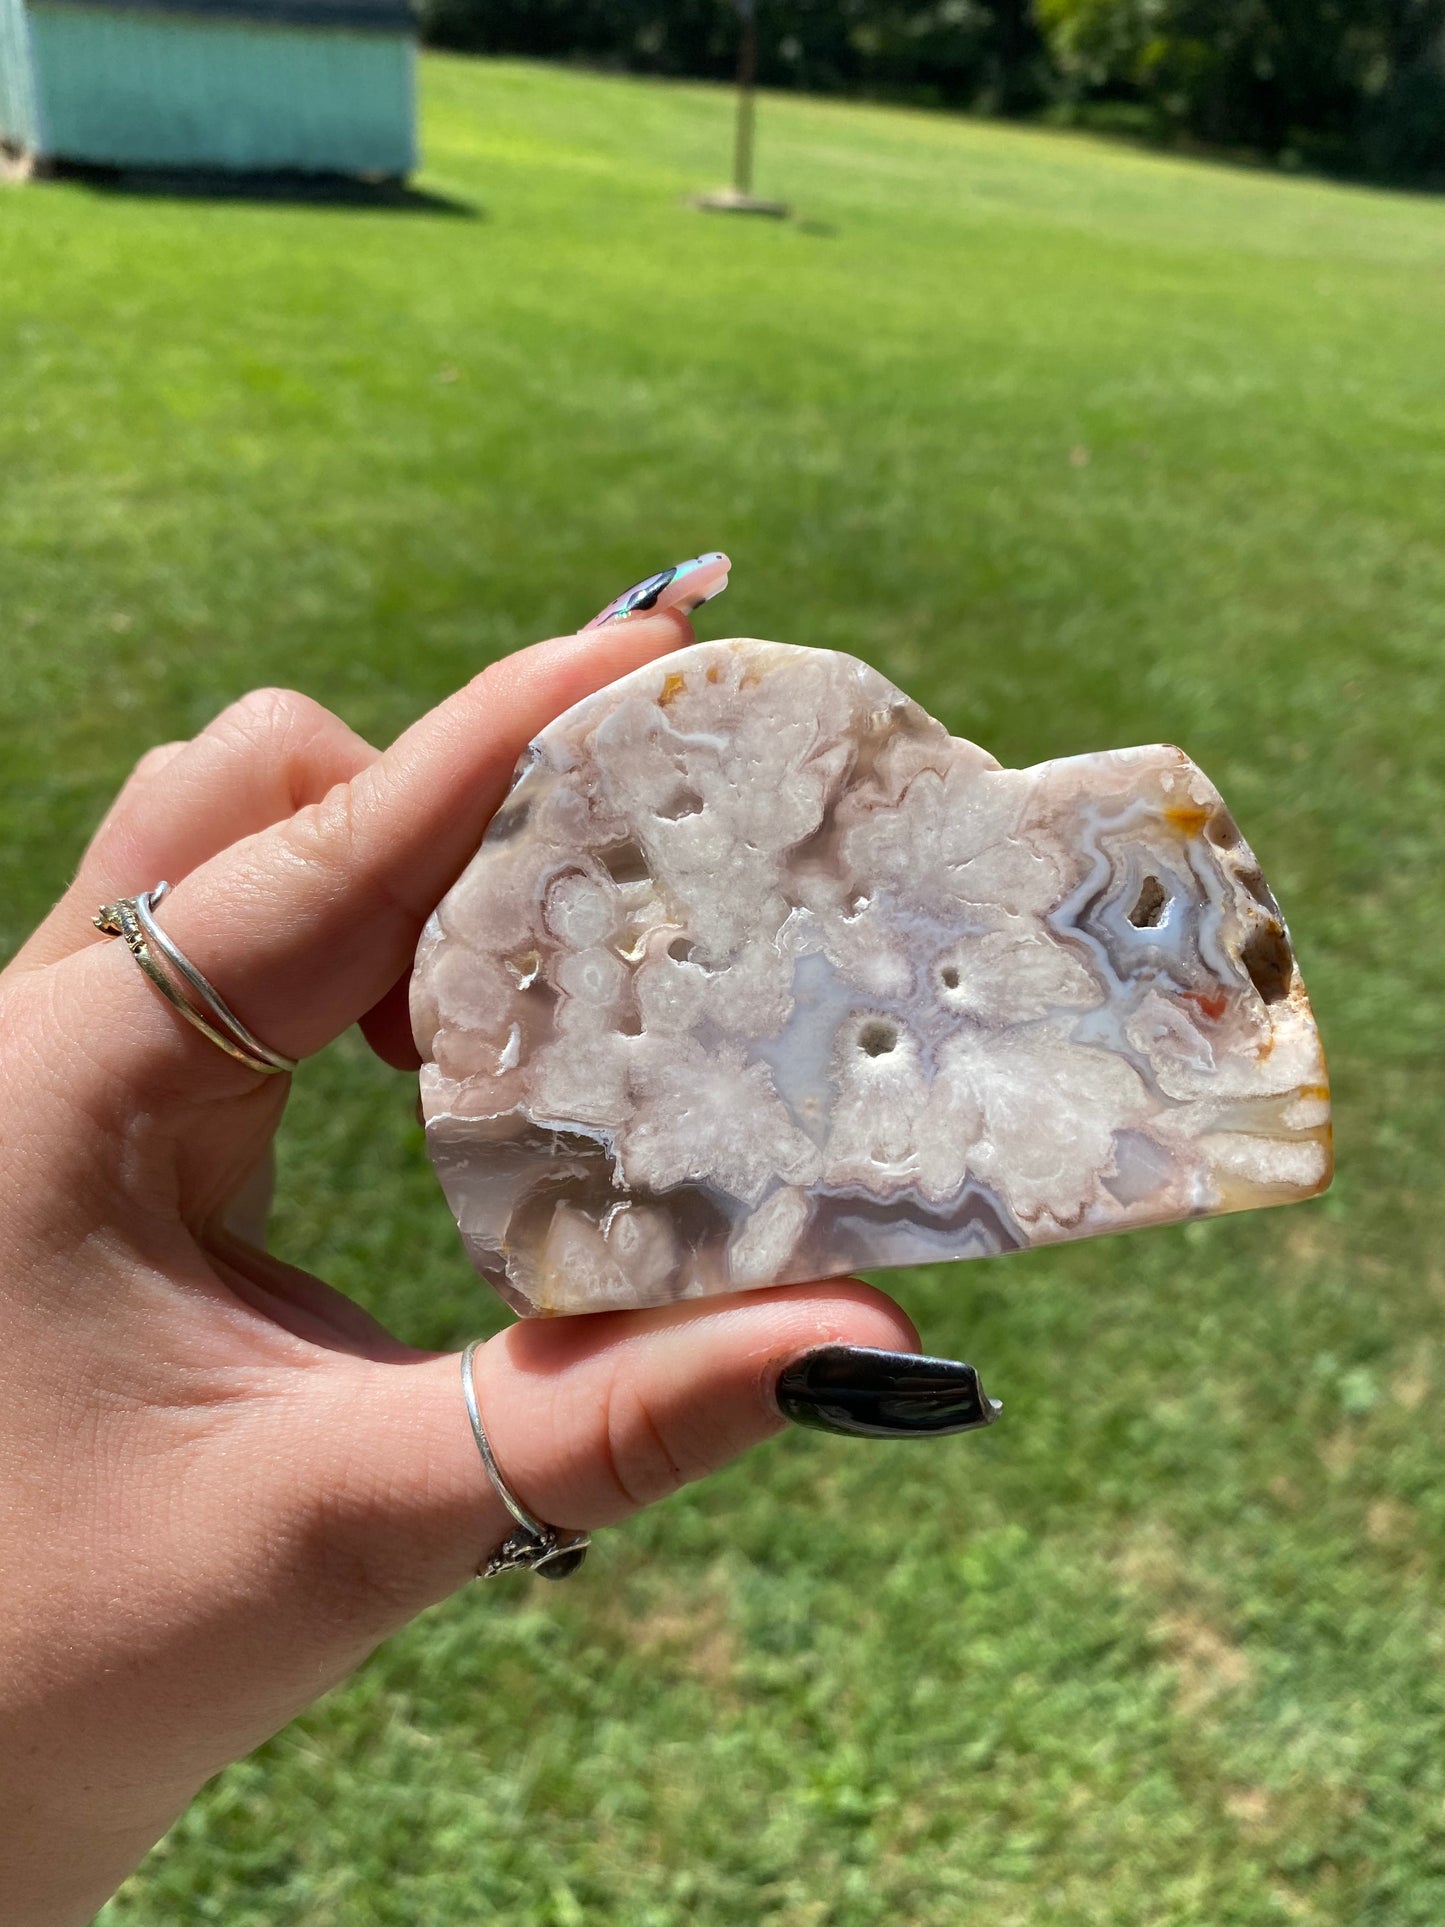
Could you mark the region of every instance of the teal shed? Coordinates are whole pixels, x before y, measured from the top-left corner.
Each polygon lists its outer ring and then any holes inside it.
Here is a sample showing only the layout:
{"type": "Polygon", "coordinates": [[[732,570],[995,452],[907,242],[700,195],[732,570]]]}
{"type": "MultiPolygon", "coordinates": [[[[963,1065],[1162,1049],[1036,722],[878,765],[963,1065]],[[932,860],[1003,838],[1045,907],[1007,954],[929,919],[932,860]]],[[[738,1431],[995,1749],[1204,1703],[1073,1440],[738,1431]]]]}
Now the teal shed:
{"type": "Polygon", "coordinates": [[[0,0],[0,144],[36,159],[120,167],[400,178],[415,165],[415,21],[408,0],[0,0]]]}

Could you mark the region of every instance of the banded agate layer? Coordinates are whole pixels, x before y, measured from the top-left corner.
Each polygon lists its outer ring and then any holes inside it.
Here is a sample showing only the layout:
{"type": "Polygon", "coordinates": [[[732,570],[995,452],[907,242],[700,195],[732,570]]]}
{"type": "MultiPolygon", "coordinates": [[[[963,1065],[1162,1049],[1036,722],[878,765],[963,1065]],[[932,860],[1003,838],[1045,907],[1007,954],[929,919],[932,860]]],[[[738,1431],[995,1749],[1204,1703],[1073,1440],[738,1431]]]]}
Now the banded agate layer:
{"type": "Polygon", "coordinates": [[[942,726],[867,665],[840,654],[741,639],[697,645],[621,680],[562,715],[534,742],[475,859],[431,919],[418,950],[412,1000],[428,1146],[473,1263],[517,1310],[533,1315],[632,1306],[870,1268],[976,1256],[1306,1197],[1330,1181],[1329,1102],[1322,1050],[1280,910],[1214,786],[1178,748],[1154,746],[1073,757],[1013,771],[942,726]]]}

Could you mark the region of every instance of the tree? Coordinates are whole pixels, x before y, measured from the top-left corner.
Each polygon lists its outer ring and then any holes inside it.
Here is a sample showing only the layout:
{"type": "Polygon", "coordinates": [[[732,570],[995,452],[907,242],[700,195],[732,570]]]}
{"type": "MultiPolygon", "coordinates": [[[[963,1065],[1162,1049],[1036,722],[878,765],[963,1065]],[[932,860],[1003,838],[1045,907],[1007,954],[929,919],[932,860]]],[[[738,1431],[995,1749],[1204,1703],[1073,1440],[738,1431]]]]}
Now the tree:
{"type": "Polygon", "coordinates": [[[1146,107],[1161,131],[1185,133],[1208,143],[1397,177],[1445,173],[1445,0],[1037,0],[1041,29],[1065,95],[1075,101],[1128,98],[1146,107]]]}

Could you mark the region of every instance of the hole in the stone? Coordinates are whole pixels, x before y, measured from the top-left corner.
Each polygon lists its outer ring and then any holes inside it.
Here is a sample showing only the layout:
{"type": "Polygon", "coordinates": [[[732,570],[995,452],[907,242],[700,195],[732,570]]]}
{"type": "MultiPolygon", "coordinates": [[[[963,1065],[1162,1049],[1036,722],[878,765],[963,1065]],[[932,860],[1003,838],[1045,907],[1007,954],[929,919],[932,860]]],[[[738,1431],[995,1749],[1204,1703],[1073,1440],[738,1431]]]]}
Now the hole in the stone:
{"type": "Polygon", "coordinates": [[[961,981],[960,972],[956,966],[950,964],[944,966],[940,972],[940,979],[944,987],[949,990],[957,990],[961,981]]]}
{"type": "Polygon", "coordinates": [[[867,894],[861,893],[854,896],[849,905],[848,914],[853,917],[860,915],[868,907],[871,900],[867,894]]]}
{"type": "Polygon", "coordinates": [[[1168,895],[1157,877],[1151,874],[1144,877],[1136,902],[1128,914],[1130,923],[1139,928],[1155,928],[1161,923],[1169,901],[1168,895]]]}
{"type": "Polygon", "coordinates": [[[678,820],[698,814],[703,810],[703,799],[695,790],[683,785],[653,812],[658,818],[666,820],[678,820]]]}
{"type": "Polygon", "coordinates": [[[1278,918],[1278,906],[1257,864],[1236,867],[1235,875],[1240,885],[1256,903],[1272,918],[1278,918]]]}
{"type": "Polygon", "coordinates": [[[679,935],[671,941],[667,948],[667,956],[680,963],[687,963],[693,961],[696,953],[696,948],[689,938],[679,935]]]}
{"type": "Polygon", "coordinates": [[[598,856],[614,882],[620,885],[646,880],[650,874],[644,852],[636,841],[628,840],[601,851],[598,856]]]}
{"type": "Polygon", "coordinates": [[[897,1046],[898,1032],[896,1025],[880,1020],[874,1020],[864,1024],[859,1033],[858,1042],[860,1050],[870,1057],[877,1057],[889,1053],[897,1046]]]}
{"type": "Polygon", "coordinates": [[[1228,850],[1240,844],[1243,839],[1236,823],[1228,809],[1220,804],[1212,809],[1205,826],[1205,837],[1217,848],[1228,850]]]}
{"type": "Polygon", "coordinates": [[[634,1007],[621,1014],[618,1019],[616,1028],[619,1034],[626,1036],[639,1036],[642,1031],[642,1023],[640,1014],[634,1007]]]}
{"type": "Polygon", "coordinates": [[[1270,921],[1256,925],[1241,950],[1240,959],[1255,989],[1266,1005],[1283,1001],[1289,994],[1294,972],[1294,961],[1286,934],[1278,923],[1270,921]]]}

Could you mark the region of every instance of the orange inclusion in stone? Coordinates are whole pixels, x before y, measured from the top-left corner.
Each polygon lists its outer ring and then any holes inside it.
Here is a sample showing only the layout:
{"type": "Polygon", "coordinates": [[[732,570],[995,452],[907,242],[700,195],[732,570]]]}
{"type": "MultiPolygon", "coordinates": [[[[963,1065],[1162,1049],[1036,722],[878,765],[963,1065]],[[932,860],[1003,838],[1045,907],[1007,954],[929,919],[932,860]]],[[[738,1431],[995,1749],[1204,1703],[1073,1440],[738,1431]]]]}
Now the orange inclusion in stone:
{"type": "Polygon", "coordinates": [[[1183,992],[1186,1000],[1194,1003],[1205,1017],[1211,1021],[1217,1021],[1223,1017],[1227,1008],[1227,996],[1223,993],[1207,993],[1195,991],[1183,992]]]}
{"type": "Polygon", "coordinates": [[[1199,834],[1208,820],[1209,813],[1207,809],[1194,805],[1168,807],[1164,813],[1166,819],[1187,837],[1199,834]]]}

